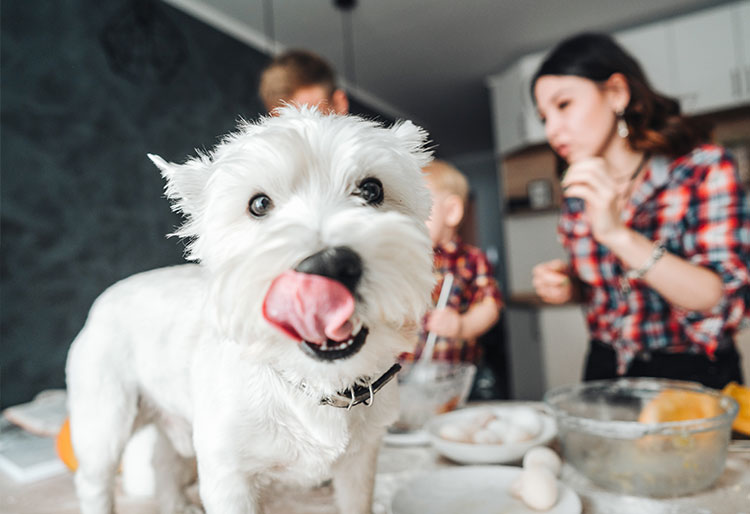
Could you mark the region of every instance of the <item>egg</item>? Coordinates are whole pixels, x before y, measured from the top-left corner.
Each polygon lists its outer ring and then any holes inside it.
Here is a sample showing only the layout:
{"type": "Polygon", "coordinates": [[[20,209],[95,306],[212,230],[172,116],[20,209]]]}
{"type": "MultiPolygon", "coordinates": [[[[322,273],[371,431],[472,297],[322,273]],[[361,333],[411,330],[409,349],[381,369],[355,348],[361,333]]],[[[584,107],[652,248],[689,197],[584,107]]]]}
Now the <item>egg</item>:
{"type": "Polygon", "coordinates": [[[556,476],[560,475],[562,464],[560,457],[550,448],[544,446],[540,446],[531,449],[524,454],[523,463],[523,467],[526,468],[536,465],[540,465],[545,467],[551,471],[556,476]]]}
{"type": "Polygon", "coordinates": [[[558,496],[558,486],[557,481],[553,473],[547,467],[540,465],[533,465],[521,471],[520,481],[520,485],[518,493],[523,503],[532,508],[541,511],[548,510],[556,504],[558,496]]]}
{"type": "Polygon", "coordinates": [[[509,421],[503,418],[499,418],[490,422],[486,427],[486,429],[491,431],[496,434],[501,438],[505,438],[507,432],[511,426],[509,421]]]}
{"type": "Polygon", "coordinates": [[[511,420],[511,423],[521,428],[533,437],[539,434],[542,429],[542,421],[538,413],[534,410],[530,408],[519,408],[514,410],[511,420]]]}
{"type": "Polygon", "coordinates": [[[487,426],[491,422],[496,419],[495,414],[490,410],[482,410],[478,411],[471,421],[474,426],[478,428],[483,428],[487,426]]]}
{"type": "Polygon", "coordinates": [[[530,440],[533,436],[524,429],[516,425],[510,424],[507,429],[504,436],[504,441],[507,443],[517,443],[526,441],[530,440]]]}
{"type": "Polygon", "coordinates": [[[473,433],[467,426],[454,423],[447,423],[440,427],[438,432],[440,437],[444,439],[459,442],[472,442],[473,438],[473,433]]]}
{"type": "Polygon", "coordinates": [[[480,444],[501,444],[504,440],[502,438],[492,431],[487,429],[479,429],[473,436],[473,442],[480,444]]]}

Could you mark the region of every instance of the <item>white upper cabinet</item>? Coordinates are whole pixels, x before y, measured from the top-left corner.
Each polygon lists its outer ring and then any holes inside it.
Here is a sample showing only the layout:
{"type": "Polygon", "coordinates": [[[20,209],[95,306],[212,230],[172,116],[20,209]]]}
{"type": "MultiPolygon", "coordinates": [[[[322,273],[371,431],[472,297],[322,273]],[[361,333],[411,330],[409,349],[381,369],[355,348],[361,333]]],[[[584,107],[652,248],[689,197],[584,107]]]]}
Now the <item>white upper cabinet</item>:
{"type": "Polygon", "coordinates": [[[541,143],[546,141],[544,126],[540,119],[534,102],[531,95],[530,85],[534,74],[536,73],[546,54],[542,53],[537,53],[526,56],[520,60],[519,65],[522,85],[522,108],[527,139],[533,143],[541,143]]]}
{"type": "Polygon", "coordinates": [[[652,87],[661,93],[672,95],[676,88],[674,64],[671,55],[671,40],[664,24],[653,24],[624,31],[614,35],[617,42],[639,62],[652,87]]]}
{"type": "Polygon", "coordinates": [[[543,125],[539,119],[533,102],[530,95],[530,85],[531,79],[543,59],[544,53],[527,55],[503,73],[488,78],[487,83],[490,90],[490,97],[493,114],[493,126],[496,149],[502,154],[533,144],[544,142],[545,138],[543,125]]]}
{"type": "Polygon", "coordinates": [[[730,107],[741,101],[743,96],[743,82],[739,41],[739,21],[737,17],[740,5],[730,5],[703,11],[675,19],[666,23],[667,32],[671,34],[673,40],[676,86],[672,94],[680,100],[683,110],[687,113],[703,113],[730,107]]]}
{"type": "Polygon", "coordinates": [[[506,153],[517,147],[526,145],[525,131],[523,127],[523,118],[522,107],[518,97],[518,92],[521,88],[520,77],[515,66],[504,73],[491,77],[488,81],[492,114],[495,148],[502,154],[506,153]]]}
{"type": "Polygon", "coordinates": [[[737,17],[736,15],[737,35],[736,39],[741,60],[741,74],[743,85],[743,99],[750,102],[750,1],[743,1],[736,7],[737,17]]]}

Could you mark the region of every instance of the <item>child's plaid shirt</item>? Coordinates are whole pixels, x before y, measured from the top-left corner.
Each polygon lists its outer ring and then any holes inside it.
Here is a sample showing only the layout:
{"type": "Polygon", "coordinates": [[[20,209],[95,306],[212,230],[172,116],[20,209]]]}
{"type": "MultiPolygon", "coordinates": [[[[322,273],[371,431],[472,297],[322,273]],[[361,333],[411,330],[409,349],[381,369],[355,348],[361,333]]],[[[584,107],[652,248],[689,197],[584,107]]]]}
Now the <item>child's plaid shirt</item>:
{"type": "MultiPolygon", "coordinates": [[[[447,244],[434,248],[434,271],[437,282],[432,294],[433,305],[437,303],[444,278],[448,272],[453,273],[454,279],[447,305],[462,314],[488,297],[493,298],[499,306],[502,305],[502,298],[489,261],[481,249],[465,243],[457,236],[447,244]]],[[[452,362],[477,362],[481,353],[476,340],[451,339],[438,337],[434,346],[433,360],[452,362]]],[[[419,356],[426,339],[425,317],[415,357],[419,356]]]]}

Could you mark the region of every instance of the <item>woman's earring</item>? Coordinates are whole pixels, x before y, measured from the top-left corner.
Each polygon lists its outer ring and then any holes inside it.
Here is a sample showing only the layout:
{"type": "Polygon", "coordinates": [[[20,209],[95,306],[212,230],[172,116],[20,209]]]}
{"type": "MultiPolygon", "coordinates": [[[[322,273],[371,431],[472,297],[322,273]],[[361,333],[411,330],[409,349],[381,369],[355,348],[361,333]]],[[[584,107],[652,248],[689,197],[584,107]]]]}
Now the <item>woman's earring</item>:
{"type": "Polygon", "coordinates": [[[629,133],[628,126],[624,118],[624,109],[616,113],[617,121],[617,132],[620,137],[624,139],[628,137],[629,133]]]}

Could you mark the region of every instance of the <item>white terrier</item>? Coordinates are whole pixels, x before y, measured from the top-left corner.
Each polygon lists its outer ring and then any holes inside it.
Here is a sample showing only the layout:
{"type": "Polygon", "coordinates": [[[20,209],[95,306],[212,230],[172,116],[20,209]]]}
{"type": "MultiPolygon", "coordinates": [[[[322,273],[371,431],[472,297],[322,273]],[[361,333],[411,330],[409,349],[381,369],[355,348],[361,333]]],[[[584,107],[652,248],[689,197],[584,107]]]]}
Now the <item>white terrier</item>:
{"type": "Polygon", "coordinates": [[[431,247],[425,224],[431,201],[420,170],[429,160],[424,131],[407,121],[388,129],[354,116],[324,116],[313,109],[288,107],[256,124],[244,123],[211,151],[177,165],[150,155],[167,181],[166,193],[187,221],[177,234],[190,239],[189,258],[200,262],[140,273],[115,284],[97,299],[68,356],[67,375],[73,446],[80,465],[75,480],[83,514],[110,514],[113,510],[113,485],[121,454],[135,428],[153,422],[160,434],[155,452],[156,484],[163,512],[194,512],[182,491],[196,458],[200,495],[205,511],[212,514],[259,513],[263,488],[271,479],[311,485],[333,476],[337,505],[343,514],[370,513],[377,451],[383,433],[399,414],[395,375],[397,355],[413,348],[417,323],[428,304],[433,281],[431,247]]]}

